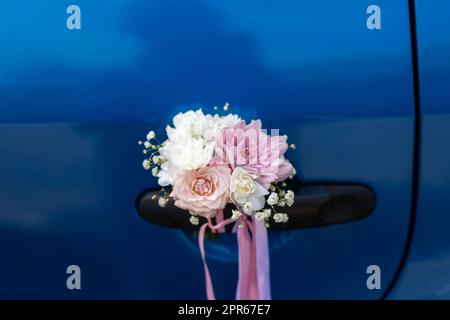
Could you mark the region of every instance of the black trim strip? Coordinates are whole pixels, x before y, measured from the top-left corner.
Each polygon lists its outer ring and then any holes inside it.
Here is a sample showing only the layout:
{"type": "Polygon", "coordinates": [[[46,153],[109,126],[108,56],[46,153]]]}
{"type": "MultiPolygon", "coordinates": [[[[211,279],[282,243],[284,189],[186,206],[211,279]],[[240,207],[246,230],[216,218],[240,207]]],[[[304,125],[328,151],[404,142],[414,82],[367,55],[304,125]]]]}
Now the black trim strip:
{"type": "Polygon", "coordinates": [[[413,160],[413,168],[410,221],[407,239],[402,258],[394,276],[381,299],[386,299],[397,282],[408,258],[408,256],[412,244],[412,240],[415,227],[415,219],[416,215],[419,189],[420,150],[421,117],[420,98],[419,69],[418,55],[417,32],[415,0],[409,0],[410,33],[411,39],[411,47],[412,61],[413,77],[414,99],[414,137],[413,160]]]}

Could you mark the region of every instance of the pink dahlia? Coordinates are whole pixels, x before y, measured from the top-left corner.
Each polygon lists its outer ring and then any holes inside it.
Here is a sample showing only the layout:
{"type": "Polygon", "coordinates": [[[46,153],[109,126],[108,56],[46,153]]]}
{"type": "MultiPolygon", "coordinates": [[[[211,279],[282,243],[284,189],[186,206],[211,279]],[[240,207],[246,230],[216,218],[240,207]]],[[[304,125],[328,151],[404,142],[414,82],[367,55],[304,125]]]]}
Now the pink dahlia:
{"type": "Polygon", "coordinates": [[[293,172],[293,167],[284,155],[288,148],[286,137],[278,135],[268,135],[261,130],[261,120],[253,120],[247,125],[244,120],[240,120],[234,127],[222,129],[216,140],[215,156],[210,166],[227,164],[233,170],[237,167],[241,167],[247,171],[256,174],[256,180],[267,189],[272,182],[282,181],[289,177],[293,172]]]}

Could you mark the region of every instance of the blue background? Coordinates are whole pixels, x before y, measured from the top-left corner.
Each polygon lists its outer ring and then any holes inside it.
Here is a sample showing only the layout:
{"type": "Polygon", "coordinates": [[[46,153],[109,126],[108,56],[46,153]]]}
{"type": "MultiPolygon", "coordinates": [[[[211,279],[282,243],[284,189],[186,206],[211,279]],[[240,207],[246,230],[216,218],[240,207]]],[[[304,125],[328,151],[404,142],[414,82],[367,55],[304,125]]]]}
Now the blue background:
{"type": "MultiPolygon", "coordinates": [[[[3,1],[0,13],[0,165],[0,298],[34,298],[93,299],[102,298],[205,299],[203,271],[194,235],[148,224],[139,217],[134,207],[137,194],[156,185],[156,180],[141,168],[142,154],[137,142],[152,128],[161,135],[175,113],[201,105],[207,113],[229,101],[232,111],[247,119],[261,118],[266,128],[279,128],[299,147],[288,154],[304,182],[347,182],[367,184],[377,193],[377,209],[368,219],[345,225],[270,234],[273,299],[373,299],[382,298],[400,266],[407,243],[411,214],[415,112],[408,1],[377,1],[382,10],[382,30],[367,30],[366,25],[368,1],[264,1],[219,1],[205,0],[75,1],[82,11],[82,29],[69,31],[66,27],[68,1],[3,1]],[[82,291],[66,289],[66,266],[77,263],[82,269],[82,291]],[[375,263],[382,269],[382,290],[368,290],[366,268],[375,263]]],[[[443,240],[447,240],[441,214],[445,211],[446,202],[436,202],[433,189],[424,189],[416,223],[418,247],[405,267],[408,271],[393,297],[428,297],[409,262],[431,259],[429,246],[441,250],[429,236],[431,227],[441,231],[443,240]],[[435,203],[432,222],[428,217],[426,201],[435,203]],[[410,276],[418,285],[409,290],[410,276]]],[[[418,16],[420,62],[425,64],[421,77],[423,110],[447,110],[446,73],[435,73],[449,61],[439,52],[426,58],[427,39],[434,29],[418,16]],[[443,84],[436,88],[428,82],[443,84]]],[[[236,242],[232,234],[206,244],[218,298],[233,298],[237,278],[236,242]]],[[[423,120],[421,172],[424,181],[448,164],[449,156],[436,161],[443,149],[434,143],[436,137],[449,136],[446,118],[435,115],[423,120]]],[[[431,6],[420,2],[417,8],[427,18],[431,6]]],[[[445,279],[440,277],[428,291],[435,294],[445,279]]],[[[438,187],[444,193],[448,188],[448,171],[438,187]]]]}

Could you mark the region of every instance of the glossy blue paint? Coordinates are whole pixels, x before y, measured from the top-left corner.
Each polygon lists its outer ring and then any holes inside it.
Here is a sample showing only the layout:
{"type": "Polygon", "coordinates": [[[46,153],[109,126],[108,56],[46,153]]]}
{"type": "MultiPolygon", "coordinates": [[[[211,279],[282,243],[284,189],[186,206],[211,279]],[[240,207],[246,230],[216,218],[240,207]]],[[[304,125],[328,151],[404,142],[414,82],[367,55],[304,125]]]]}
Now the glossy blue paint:
{"type": "Polygon", "coordinates": [[[450,221],[450,205],[449,201],[450,187],[450,61],[450,25],[448,19],[448,12],[450,12],[450,2],[442,0],[430,2],[423,0],[416,0],[416,9],[420,91],[421,113],[421,146],[420,159],[419,192],[416,219],[411,248],[400,278],[389,297],[396,299],[450,299],[450,234],[448,228],[450,221]]]}
{"type": "MultiPolygon", "coordinates": [[[[0,150],[2,171],[0,181],[0,284],[0,298],[204,298],[203,272],[198,252],[191,235],[151,225],[139,219],[134,207],[136,195],[157,182],[141,169],[142,156],[136,141],[152,128],[163,134],[164,127],[175,113],[193,105],[203,105],[207,111],[227,101],[231,103],[233,111],[247,118],[261,117],[268,128],[281,128],[299,147],[288,155],[299,170],[301,179],[308,182],[337,181],[368,184],[377,194],[377,209],[368,220],[338,226],[270,234],[273,298],[379,298],[396,272],[405,244],[410,216],[413,134],[413,89],[407,1],[377,1],[383,9],[383,29],[371,32],[365,28],[367,1],[265,1],[263,6],[259,1],[166,0],[156,1],[75,1],[82,9],[82,31],[68,31],[65,27],[65,10],[69,2],[45,0],[34,2],[3,0],[0,20],[2,47],[0,54],[0,150]],[[76,292],[65,289],[65,267],[77,263],[82,269],[82,290],[76,292]],[[382,267],[382,290],[367,290],[366,285],[366,267],[376,263],[382,267]]],[[[236,278],[235,243],[230,235],[207,245],[218,298],[233,298],[236,278]]]]}

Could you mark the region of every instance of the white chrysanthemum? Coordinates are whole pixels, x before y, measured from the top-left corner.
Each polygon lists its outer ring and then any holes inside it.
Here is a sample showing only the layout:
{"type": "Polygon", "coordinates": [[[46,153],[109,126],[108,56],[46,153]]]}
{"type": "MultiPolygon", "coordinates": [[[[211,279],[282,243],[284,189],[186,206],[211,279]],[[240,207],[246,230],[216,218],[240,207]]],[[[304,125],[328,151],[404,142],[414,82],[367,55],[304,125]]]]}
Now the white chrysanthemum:
{"type": "Polygon", "coordinates": [[[178,173],[183,170],[192,170],[207,166],[212,159],[214,148],[214,144],[210,143],[206,143],[204,139],[197,139],[187,135],[184,139],[174,142],[169,140],[165,141],[159,151],[161,155],[165,160],[165,162],[161,164],[161,169],[158,175],[160,185],[165,186],[173,183],[178,173]]]}
{"type": "Polygon", "coordinates": [[[273,218],[276,223],[284,223],[288,222],[289,219],[287,214],[283,213],[277,213],[275,214],[274,214],[273,218]]]}
{"type": "Polygon", "coordinates": [[[210,126],[210,122],[207,118],[203,113],[201,109],[196,110],[198,111],[193,111],[191,110],[184,113],[180,113],[176,115],[173,119],[173,123],[174,127],[166,126],[166,131],[170,141],[177,142],[186,138],[186,136],[202,139],[204,133],[210,126]]]}
{"type": "Polygon", "coordinates": [[[204,115],[201,109],[194,111],[190,111],[178,114],[174,117],[173,122],[174,127],[167,126],[166,130],[168,138],[159,150],[159,152],[164,161],[158,174],[159,180],[159,184],[163,186],[173,184],[178,173],[183,170],[192,170],[207,166],[211,160],[213,155],[215,144],[215,140],[205,138],[205,132],[213,128],[220,128],[236,121],[236,116],[224,117],[204,115]]]}
{"type": "Polygon", "coordinates": [[[206,140],[211,141],[215,140],[219,133],[221,129],[234,127],[241,119],[240,117],[234,114],[229,114],[225,116],[220,116],[216,114],[214,116],[210,115],[207,115],[206,118],[208,122],[208,129],[204,131],[204,136],[206,140]]]}
{"type": "Polygon", "coordinates": [[[273,192],[272,192],[268,198],[267,201],[268,204],[272,206],[277,204],[278,202],[278,197],[277,193],[273,192]]]}

